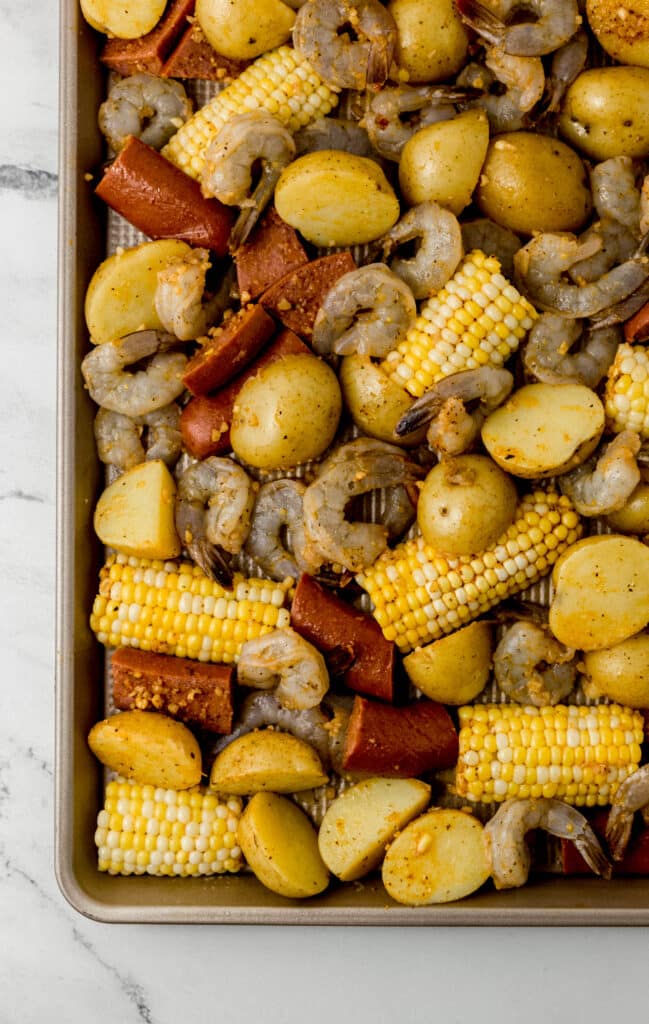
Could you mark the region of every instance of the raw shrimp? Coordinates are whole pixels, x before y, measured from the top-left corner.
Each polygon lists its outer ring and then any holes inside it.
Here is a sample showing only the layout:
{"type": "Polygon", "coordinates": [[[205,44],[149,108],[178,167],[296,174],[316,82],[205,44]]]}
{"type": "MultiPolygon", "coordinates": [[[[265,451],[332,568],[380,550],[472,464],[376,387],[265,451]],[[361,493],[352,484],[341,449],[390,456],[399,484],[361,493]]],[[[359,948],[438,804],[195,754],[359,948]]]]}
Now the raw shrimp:
{"type": "Polygon", "coordinates": [[[399,448],[374,439],[360,438],[340,447],[325,463],[318,477],[306,490],[303,501],[305,529],[313,559],[318,559],[320,564],[338,563],[354,573],[372,564],[387,545],[388,531],[382,523],[349,522],[345,517],[345,508],[352,498],[388,486],[413,483],[420,474],[418,469],[399,448]]]}
{"type": "Polygon", "coordinates": [[[546,80],[546,91],[547,103],[545,104],[544,115],[554,114],[558,113],[567,90],[586,66],[588,55],[588,34],[581,28],[571,39],[557,49],[553,55],[550,67],[550,72],[546,80]]]}
{"type": "Polygon", "coordinates": [[[304,710],[317,707],[329,688],[329,676],[324,658],[318,650],[290,627],[274,630],[262,636],[250,640],[243,644],[237,665],[237,680],[240,685],[266,690],[272,690],[282,706],[291,710],[304,710]]]}
{"type": "Polygon", "coordinates": [[[321,117],[312,123],[300,129],[295,135],[296,156],[323,150],[333,149],[371,158],[376,156],[366,130],[356,121],[333,117],[321,117]]]}
{"type": "Polygon", "coordinates": [[[595,207],[600,218],[609,218],[622,225],[637,238],[640,234],[640,193],[635,183],[635,175],[632,158],[626,156],[617,156],[598,163],[591,170],[591,188],[595,207]]]}
{"type": "Polygon", "coordinates": [[[130,135],[134,135],[148,145],[160,150],[171,137],[192,114],[192,104],[180,82],[144,73],[138,73],[121,80],[111,87],[107,100],[99,108],[99,127],[112,149],[119,153],[130,135]]]}
{"type": "Polygon", "coordinates": [[[531,854],[525,839],[526,833],[532,829],[541,828],[553,835],[572,841],[588,865],[596,874],[608,879],[611,875],[611,866],[586,818],[575,808],[559,800],[542,798],[538,799],[510,799],[505,801],[484,828],[484,838],[494,883],[497,889],[520,887],[526,883],[531,865],[531,854]]]}
{"type": "Polygon", "coordinates": [[[387,87],[370,96],[369,108],[361,121],[374,148],[379,155],[392,161],[399,161],[404,146],[415,132],[428,125],[453,118],[456,112],[454,104],[465,103],[480,96],[480,90],[471,87],[453,86],[423,85],[419,86],[397,86],[387,87]]]}
{"type": "Polygon", "coordinates": [[[381,240],[384,261],[393,256],[389,263],[391,271],[403,280],[410,289],[415,299],[422,299],[441,289],[453,275],[463,255],[462,235],[458,219],[450,212],[431,200],[412,207],[381,240]],[[403,244],[414,240],[416,245],[415,255],[407,259],[391,255],[403,244]]]}
{"type": "Polygon", "coordinates": [[[572,690],[576,676],[575,650],[565,646],[558,641],[543,626],[527,621],[518,621],[506,629],[495,650],[493,665],[496,682],[508,698],[518,703],[540,707],[557,704],[572,690]]]}
{"type": "Polygon", "coordinates": [[[300,481],[291,479],[280,479],[263,484],[257,494],[250,532],[246,544],[246,553],[254,559],[268,577],[281,581],[289,577],[297,579],[302,572],[317,571],[317,565],[313,565],[307,557],[303,518],[303,496],[307,486],[300,481]],[[284,531],[289,533],[290,546],[283,536],[284,531]]]}
{"type": "Polygon", "coordinates": [[[178,533],[190,556],[205,574],[228,586],[233,577],[225,553],[235,554],[241,551],[249,532],[254,499],[254,484],[242,467],[229,459],[211,456],[201,462],[193,463],[182,472],[178,481],[175,516],[178,533]]]}
{"type": "Polygon", "coordinates": [[[174,465],[182,451],[182,439],[180,429],[180,408],[175,402],[145,416],[134,419],[105,409],[100,408],[95,418],[94,431],[100,460],[123,471],[146,460],[160,459],[170,466],[174,465]]]}
{"type": "Polygon", "coordinates": [[[246,240],[261,213],[272,197],[277,182],[282,171],[295,156],[296,149],[293,137],[282,123],[265,110],[259,109],[236,115],[225,123],[207,149],[201,179],[201,188],[204,196],[217,198],[225,204],[242,207],[231,233],[229,243],[231,251],[236,251],[246,240]],[[252,192],[250,191],[255,170],[260,164],[261,170],[259,179],[252,192]]]}
{"type": "Polygon", "coordinates": [[[385,487],[383,493],[383,509],[381,513],[381,521],[387,531],[389,542],[397,540],[407,531],[412,524],[416,516],[416,506],[412,499],[408,487],[404,486],[385,487]]]}
{"type": "Polygon", "coordinates": [[[489,119],[492,133],[516,131],[526,126],[526,116],[542,98],[545,88],[545,76],[541,59],[534,57],[522,57],[512,56],[495,47],[486,50],[484,65],[473,63],[468,65],[458,77],[458,84],[482,89],[482,95],[469,105],[484,109],[489,119]]]}
{"type": "Polygon", "coordinates": [[[182,378],[187,359],[183,353],[162,351],[172,343],[176,343],[176,339],[161,331],[143,330],[128,335],[122,338],[95,346],[84,358],[81,365],[81,371],[91,398],[100,406],[111,411],[133,418],[144,416],[173,402],[184,390],[182,378]],[[150,361],[145,369],[132,373],[126,368],[150,357],[150,361]]]}
{"type": "Polygon", "coordinates": [[[333,352],[340,355],[355,353],[384,357],[404,338],[417,313],[415,300],[409,287],[382,263],[373,263],[344,274],[327,293],[317,314],[313,329],[312,346],[321,356],[333,352]]]}
{"type": "Polygon", "coordinates": [[[649,820],[649,815],[645,810],[649,804],[649,765],[644,765],[625,779],[619,786],[611,800],[611,809],[608,817],[605,836],[614,861],[619,861],[623,859],[630,837],[635,811],[642,811],[645,821],[649,820]]]}
{"type": "Polygon", "coordinates": [[[553,313],[543,313],[534,323],[523,351],[523,363],[525,370],[539,381],[552,384],[577,383],[594,389],[604,377],[613,361],[618,345],[622,339],[620,327],[587,327],[584,331],[583,322],[553,313]],[[585,339],[582,348],[575,352],[570,351],[580,338],[585,339]]]}
{"type": "Polygon", "coordinates": [[[310,0],[298,10],[292,34],[294,47],[306,58],[318,74],[332,87],[362,91],[369,85],[382,85],[387,78],[395,56],[397,40],[397,26],[390,12],[377,0],[310,0]]]}
{"type": "Polygon", "coordinates": [[[590,517],[608,514],[622,509],[640,481],[641,475],[636,459],[641,446],[640,436],[632,431],[622,431],[607,445],[602,454],[593,457],[570,472],[559,477],[559,485],[562,493],[569,497],[579,514],[590,517]]]}
{"type": "Polygon", "coordinates": [[[474,0],[456,0],[457,9],[463,20],[490,44],[501,47],[506,53],[521,56],[542,56],[550,53],[567,43],[578,30],[582,20],[579,14],[577,0],[496,0],[489,0],[487,5],[474,0]],[[531,16],[526,20],[507,25],[509,17],[520,10],[531,16]]]}
{"type": "Polygon", "coordinates": [[[483,251],[486,255],[495,257],[500,261],[502,274],[508,279],[514,278],[514,255],[520,248],[522,243],[518,236],[512,231],[486,218],[480,218],[476,220],[466,222],[461,225],[463,246],[466,252],[470,252],[476,249],[483,251]]]}
{"type": "Polygon", "coordinates": [[[204,301],[206,274],[211,265],[209,251],[197,247],[186,256],[170,260],[158,273],[158,280],[154,300],[156,312],[163,326],[180,340],[187,341],[196,339],[207,332],[208,327],[216,321],[228,306],[234,276],[230,271],[225,275],[218,292],[208,300],[204,301]]]}

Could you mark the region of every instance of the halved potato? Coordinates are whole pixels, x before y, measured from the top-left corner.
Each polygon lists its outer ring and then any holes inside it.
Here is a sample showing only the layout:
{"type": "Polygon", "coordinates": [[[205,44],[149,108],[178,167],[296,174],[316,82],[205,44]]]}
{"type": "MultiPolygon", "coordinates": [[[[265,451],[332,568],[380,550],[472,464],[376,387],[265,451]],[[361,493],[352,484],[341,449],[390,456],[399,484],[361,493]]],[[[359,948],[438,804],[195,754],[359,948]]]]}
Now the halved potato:
{"type": "Polygon", "coordinates": [[[430,798],[430,786],[420,780],[374,777],[360,782],[345,791],[333,801],[324,816],[318,836],[318,844],[323,861],[332,872],[344,882],[358,879],[379,865],[385,853],[386,845],[405,824],[424,810],[430,798]]]}
{"type": "Polygon", "coordinates": [[[196,0],[195,16],[207,40],[218,53],[235,60],[249,60],[279,46],[289,39],[295,19],[295,12],[281,0],[196,0]]]}
{"type": "Polygon", "coordinates": [[[451,634],[414,651],[403,660],[404,667],[412,683],[429,698],[448,705],[460,705],[470,703],[482,690],[488,681],[492,660],[491,628],[488,623],[480,621],[471,624],[451,634]]]}
{"type": "Polygon", "coordinates": [[[81,0],[81,11],[87,22],[96,30],[114,37],[125,39],[139,38],[152,30],[160,19],[166,6],[166,0],[81,0]]]}
{"type": "Polygon", "coordinates": [[[416,131],[404,146],[399,163],[399,181],[405,201],[410,205],[433,200],[457,215],[467,206],[478,182],[489,144],[489,123],[484,110],[474,109],[460,113],[450,119],[429,125],[416,131]]]}
{"type": "Polygon", "coordinates": [[[94,517],[94,527],[98,537],[106,545],[124,554],[136,557],[163,559],[174,558],[181,553],[181,545],[175,526],[175,503],[176,487],[175,482],[165,463],[160,460],[152,460],[137,465],[126,471],[104,490],[96,506],[94,517]]]}
{"type": "Polygon", "coordinates": [[[536,383],[522,387],[512,394],[505,404],[488,416],[482,428],[482,440],[489,454],[500,467],[513,475],[526,478],[538,478],[566,472],[580,464],[594,451],[604,430],[605,417],[603,404],[593,390],[582,385],[565,384],[561,385],[536,383]]]}
{"type": "Polygon", "coordinates": [[[290,799],[271,793],[258,793],[251,798],[240,819],[238,831],[239,844],[245,859],[260,882],[273,892],[288,898],[306,898],[322,892],[328,885],[329,873],[319,853],[316,832],[306,815],[290,799]]]}
{"type": "Polygon", "coordinates": [[[326,782],[327,778],[318,755],[307,743],[290,734],[265,729],[246,734],[234,740],[218,755],[213,764],[210,779],[210,786],[222,793],[237,795],[253,794],[262,791],[271,791],[277,793],[290,793],[314,788],[326,782]]]}
{"type": "Polygon", "coordinates": [[[364,433],[389,443],[406,446],[421,444],[425,436],[426,426],[404,437],[395,437],[394,431],[397,424],[413,403],[413,398],[404,388],[387,376],[383,369],[367,355],[353,354],[343,358],[339,373],[339,379],[345,402],[354,422],[364,433]]]}
{"type": "Polygon", "coordinates": [[[383,883],[389,895],[398,902],[412,906],[420,906],[448,902],[460,899],[475,891],[487,881],[491,872],[483,836],[483,826],[475,817],[463,811],[444,809],[434,809],[411,822],[390,846],[384,861],[382,871],[383,883]]]}
{"type": "Polygon", "coordinates": [[[182,723],[157,712],[133,710],[121,712],[99,722],[89,731],[88,742],[91,750],[104,765],[123,776],[140,784],[179,790],[188,789],[201,781],[202,763],[200,748],[192,732],[182,723]]]}
{"type": "Polygon", "coordinates": [[[583,665],[586,676],[584,691],[593,698],[604,696],[615,702],[634,708],[649,708],[649,633],[643,632],[609,648],[585,653],[583,660],[583,665]]]}

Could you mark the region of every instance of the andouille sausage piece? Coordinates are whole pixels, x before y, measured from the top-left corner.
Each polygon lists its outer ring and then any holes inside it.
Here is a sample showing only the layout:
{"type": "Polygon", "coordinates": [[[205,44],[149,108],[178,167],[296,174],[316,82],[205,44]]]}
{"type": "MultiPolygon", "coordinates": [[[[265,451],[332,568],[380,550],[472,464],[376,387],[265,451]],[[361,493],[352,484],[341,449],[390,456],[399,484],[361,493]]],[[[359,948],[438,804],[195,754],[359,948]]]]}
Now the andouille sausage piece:
{"type": "Polygon", "coordinates": [[[152,31],[137,39],[110,39],[106,42],[100,59],[108,68],[122,75],[130,75],[141,72],[159,75],[168,56],[171,52],[176,41],[188,26],[187,18],[193,14],[196,0],[172,0],[162,18],[152,31]]]}
{"type": "Polygon", "coordinates": [[[624,324],[624,337],[626,342],[630,344],[644,342],[649,340],[649,303],[647,303],[633,316],[624,324]]]}
{"type": "Polygon", "coordinates": [[[196,23],[187,29],[177,45],[164,64],[160,72],[161,77],[197,79],[217,81],[225,81],[234,79],[249,65],[250,61],[231,59],[217,53],[205,37],[199,25],[196,23]]]}
{"type": "Polygon", "coordinates": [[[230,451],[230,428],[236,399],[245,381],[275,360],[290,354],[308,353],[310,349],[292,332],[284,328],[260,356],[245,370],[227,385],[213,395],[203,395],[192,398],[181,412],[180,427],[184,446],[191,455],[200,459],[230,451]]]}
{"type": "Polygon", "coordinates": [[[319,258],[301,266],[285,275],[268,288],[261,296],[260,303],[287,327],[306,340],[310,340],[316,316],[326,294],[337,280],[344,274],[356,269],[356,265],[350,252],[345,251],[319,258]]]}
{"type": "Polygon", "coordinates": [[[253,231],[248,241],[237,250],[235,259],[236,263],[238,284],[240,293],[249,299],[255,299],[277,281],[299,267],[308,263],[308,257],[294,229],[283,220],[272,206],[253,231]]]}
{"type": "MultiPolygon", "coordinates": [[[[649,875],[649,828],[643,827],[641,831],[633,833],[623,858],[620,862],[613,862],[613,874],[619,876],[644,876],[649,875]]],[[[572,841],[561,839],[561,867],[562,873],[568,875],[593,873],[572,841]]],[[[606,850],[605,833],[608,816],[608,810],[599,810],[589,817],[589,822],[595,833],[600,840],[606,850]]]]}
{"type": "Polygon", "coordinates": [[[308,574],[303,574],[298,583],[291,609],[291,627],[325,654],[340,648],[350,656],[351,663],[342,676],[344,683],[353,691],[391,702],[394,698],[396,649],[394,644],[386,639],[374,618],[348,604],[323,587],[308,574]]]}
{"type": "Polygon", "coordinates": [[[203,197],[198,183],[176,167],[159,153],[131,135],[118,156],[108,168],[96,189],[96,194],[133,225],[152,239],[176,238],[198,247],[207,248],[222,256],[227,252],[229,235],[234,219],[233,210],[215,199],[203,197]]]}
{"type": "Polygon", "coordinates": [[[197,661],[125,647],[114,651],[111,664],[114,704],[120,710],[143,710],[158,711],[211,732],[226,734],[232,730],[233,710],[233,670],[231,666],[201,663],[197,661]]]}
{"type": "Polygon", "coordinates": [[[356,696],[348,724],[343,757],[343,768],[347,771],[365,772],[388,777],[413,777],[454,765],[458,756],[458,738],[456,729],[445,707],[424,697],[404,707],[397,707],[356,696]]]}
{"type": "Polygon", "coordinates": [[[211,329],[208,340],[187,364],[183,376],[183,382],[192,395],[203,395],[224,385],[250,363],[276,330],[275,322],[260,305],[250,305],[240,310],[216,329],[211,329]]]}

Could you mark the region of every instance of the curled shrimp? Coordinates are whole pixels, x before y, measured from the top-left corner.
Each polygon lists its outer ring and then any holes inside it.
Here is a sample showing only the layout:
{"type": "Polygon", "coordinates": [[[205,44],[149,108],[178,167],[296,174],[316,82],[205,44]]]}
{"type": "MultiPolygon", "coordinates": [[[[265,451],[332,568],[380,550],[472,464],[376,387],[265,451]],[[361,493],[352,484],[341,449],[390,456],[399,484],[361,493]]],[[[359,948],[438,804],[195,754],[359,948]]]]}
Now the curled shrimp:
{"type": "Polygon", "coordinates": [[[524,4],[517,0],[489,0],[486,5],[475,0],[455,0],[460,17],[484,39],[493,45],[501,47],[506,53],[521,56],[542,56],[550,53],[567,43],[577,31],[581,23],[577,0],[525,0],[524,4]],[[510,16],[521,9],[530,15],[528,19],[511,24],[506,24],[510,16]]]}
{"type": "Polygon", "coordinates": [[[182,451],[182,438],[180,430],[180,407],[175,403],[141,417],[132,418],[100,408],[95,418],[94,431],[100,461],[123,471],[146,460],[160,459],[170,466],[174,465],[182,451]]]}
{"type": "Polygon", "coordinates": [[[419,204],[411,208],[380,241],[384,260],[392,256],[389,263],[391,271],[403,280],[410,289],[415,299],[422,299],[441,289],[453,275],[463,255],[462,234],[458,220],[451,212],[431,201],[419,204]],[[414,241],[416,245],[415,254],[410,259],[392,255],[401,245],[414,241]]]}
{"type": "Polygon", "coordinates": [[[329,688],[329,676],[324,658],[318,650],[290,627],[274,630],[260,637],[247,641],[242,647],[237,665],[237,681],[242,685],[264,690],[272,690],[280,704],[285,708],[301,711],[318,706],[329,688]]]}
{"type": "Polygon", "coordinates": [[[294,47],[306,58],[318,74],[332,87],[362,91],[369,85],[382,85],[387,78],[394,59],[397,42],[397,26],[390,12],[377,0],[310,0],[298,10],[292,34],[294,47]],[[351,37],[348,27],[352,30],[355,38],[351,37]]]}
{"type": "Polygon", "coordinates": [[[356,121],[341,118],[325,116],[300,129],[295,135],[296,157],[312,152],[333,149],[371,158],[376,156],[366,130],[356,121]]]}
{"type": "Polygon", "coordinates": [[[428,125],[453,118],[456,112],[454,104],[464,103],[479,96],[479,90],[471,87],[453,86],[424,85],[420,86],[394,86],[384,88],[370,97],[368,108],[361,122],[376,152],[386,159],[398,162],[405,145],[415,132],[428,125]]]}
{"type": "Polygon", "coordinates": [[[254,484],[241,467],[230,459],[209,457],[201,462],[190,464],[180,475],[177,488],[175,518],[177,531],[190,556],[206,575],[228,586],[233,576],[225,553],[235,554],[241,551],[249,532],[254,499],[254,484]]]}
{"type": "Polygon", "coordinates": [[[326,462],[317,478],[306,490],[303,501],[305,530],[313,560],[318,559],[320,564],[338,563],[350,571],[356,572],[373,563],[387,545],[388,531],[383,523],[349,522],[345,517],[345,508],[352,498],[389,486],[412,484],[419,474],[417,467],[408,460],[401,449],[383,442],[367,438],[359,438],[340,447],[326,462]]]}
{"type": "Polygon", "coordinates": [[[464,222],[461,227],[464,250],[468,253],[478,248],[488,256],[495,256],[499,261],[502,273],[508,280],[514,277],[514,264],[513,257],[520,248],[522,243],[518,236],[511,230],[502,226],[487,218],[480,218],[473,221],[464,222]]]}
{"type": "Polygon", "coordinates": [[[313,329],[312,346],[321,356],[333,352],[340,355],[356,353],[380,357],[387,355],[405,336],[416,315],[416,303],[410,288],[382,263],[373,263],[344,274],[327,293],[317,314],[313,329]]]}
{"type": "Polygon", "coordinates": [[[303,517],[303,496],[307,486],[299,480],[281,479],[262,484],[257,494],[250,531],[246,544],[246,552],[271,579],[282,581],[288,577],[297,579],[302,572],[314,571],[318,568],[310,562],[307,556],[303,517]],[[283,534],[288,534],[290,541],[283,534]]]}
{"type": "Polygon", "coordinates": [[[649,802],[649,765],[643,765],[620,783],[611,801],[611,809],[608,817],[605,835],[612,856],[615,861],[619,861],[623,859],[630,837],[635,812],[642,811],[646,822],[648,816],[645,811],[649,802]]]}
{"type": "Polygon", "coordinates": [[[523,353],[523,364],[526,371],[539,381],[553,384],[578,383],[594,389],[603,379],[614,359],[618,344],[622,339],[619,327],[589,327],[584,331],[581,321],[569,319],[554,313],[543,313],[535,322],[529,334],[523,353]],[[571,351],[580,339],[584,342],[578,351],[571,351]]]}
{"type": "Polygon", "coordinates": [[[558,799],[507,799],[484,827],[484,837],[493,879],[496,889],[516,888],[526,883],[531,865],[531,854],[525,839],[526,833],[532,829],[541,828],[553,835],[573,842],[590,868],[598,875],[608,879],[611,875],[611,866],[586,818],[575,808],[558,799]]]}
{"type": "Polygon", "coordinates": [[[155,149],[161,149],[171,137],[192,114],[192,104],[181,83],[170,79],[165,79],[146,73],[138,73],[118,81],[110,90],[107,100],[100,105],[98,119],[100,128],[112,149],[119,153],[131,134],[155,149]]]}
{"type": "Polygon", "coordinates": [[[173,402],[182,392],[184,388],[182,377],[187,360],[183,353],[163,351],[171,342],[177,341],[160,331],[144,330],[133,333],[122,338],[95,346],[84,358],[81,365],[81,371],[91,398],[101,407],[132,418],[144,416],[173,402]],[[147,368],[131,373],[127,367],[149,358],[147,368]]]}
{"type": "Polygon", "coordinates": [[[469,105],[483,108],[488,116],[492,132],[497,133],[515,131],[525,127],[527,115],[543,97],[545,86],[545,74],[540,58],[513,56],[505,53],[495,46],[486,50],[484,64],[470,63],[457,78],[458,84],[479,88],[483,94],[469,105]]]}
{"type": "Polygon", "coordinates": [[[562,493],[569,497],[578,513],[588,517],[605,515],[622,509],[640,481],[641,475],[636,458],[641,446],[640,436],[632,431],[622,431],[607,445],[602,454],[595,456],[568,473],[562,475],[558,481],[562,493]]]}
{"type": "Polygon", "coordinates": [[[550,66],[550,72],[546,80],[546,96],[543,113],[545,116],[558,113],[567,90],[585,67],[587,62],[589,41],[587,32],[582,28],[570,39],[554,52],[550,66]]]}
{"type": "Polygon", "coordinates": [[[295,141],[282,122],[265,110],[259,109],[235,115],[225,123],[207,149],[201,179],[201,188],[204,196],[217,198],[225,204],[242,207],[231,233],[229,243],[231,251],[235,251],[245,242],[263,210],[270,200],[282,170],[291,162],[296,152],[295,141]],[[258,182],[250,193],[254,171],[258,164],[262,167],[258,182]]]}
{"type": "Polygon", "coordinates": [[[632,160],[627,157],[615,157],[595,165],[590,172],[593,200],[599,219],[580,236],[580,242],[584,243],[592,239],[599,241],[599,249],[590,256],[575,263],[569,268],[568,273],[572,280],[579,285],[594,281],[617,265],[632,257],[638,243],[640,218],[640,196],[635,184],[635,177],[632,160]]]}
{"type": "Polygon", "coordinates": [[[185,256],[172,259],[158,272],[154,303],[157,314],[164,328],[180,340],[185,341],[193,340],[205,334],[209,326],[215,322],[228,306],[233,277],[231,273],[226,274],[217,293],[208,300],[204,301],[206,275],[211,265],[208,251],[197,247],[185,256]]]}
{"type": "Polygon", "coordinates": [[[558,703],[573,689],[576,676],[575,650],[567,647],[558,641],[541,625],[526,621],[518,621],[506,629],[495,650],[493,665],[496,682],[508,698],[518,703],[542,707],[558,703]]]}

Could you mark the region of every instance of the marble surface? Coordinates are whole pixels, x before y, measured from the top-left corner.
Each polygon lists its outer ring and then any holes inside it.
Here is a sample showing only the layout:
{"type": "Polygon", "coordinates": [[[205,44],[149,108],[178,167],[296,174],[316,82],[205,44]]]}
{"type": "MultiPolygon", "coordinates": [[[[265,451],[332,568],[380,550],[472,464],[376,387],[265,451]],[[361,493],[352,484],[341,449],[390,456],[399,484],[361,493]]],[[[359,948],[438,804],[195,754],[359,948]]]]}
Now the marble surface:
{"type": "Polygon", "coordinates": [[[264,929],[237,927],[108,926],[87,921],[69,907],[58,892],[52,866],[55,436],[55,325],[57,5],[36,0],[0,0],[0,65],[3,69],[2,128],[0,135],[0,222],[3,370],[0,409],[0,568],[2,677],[0,681],[0,1024],[35,1024],[42,1021],[105,1024],[171,1024],[200,1009],[224,1023],[356,1020],[380,1023],[396,1021],[543,1021],[641,1019],[646,1011],[647,933],[643,930],[540,930],[264,929]]]}

